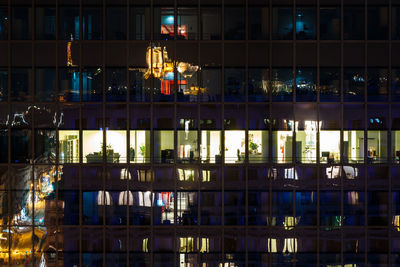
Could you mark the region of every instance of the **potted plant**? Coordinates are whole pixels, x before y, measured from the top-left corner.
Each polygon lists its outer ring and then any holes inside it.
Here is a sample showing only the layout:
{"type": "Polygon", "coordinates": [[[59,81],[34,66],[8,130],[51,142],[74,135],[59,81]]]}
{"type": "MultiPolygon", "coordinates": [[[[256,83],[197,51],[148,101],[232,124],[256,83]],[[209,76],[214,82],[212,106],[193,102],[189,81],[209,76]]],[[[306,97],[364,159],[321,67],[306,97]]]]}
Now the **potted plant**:
{"type": "Polygon", "coordinates": [[[256,154],[257,152],[258,147],[260,146],[255,143],[250,141],[249,143],[249,147],[252,154],[256,154]]]}
{"type": "Polygon", "coordinates": [[[146,147],[147,146],[143,145],[139,147],[140,151],[140,154],[143,158],[143,162],[145,162],[146,147]]]}

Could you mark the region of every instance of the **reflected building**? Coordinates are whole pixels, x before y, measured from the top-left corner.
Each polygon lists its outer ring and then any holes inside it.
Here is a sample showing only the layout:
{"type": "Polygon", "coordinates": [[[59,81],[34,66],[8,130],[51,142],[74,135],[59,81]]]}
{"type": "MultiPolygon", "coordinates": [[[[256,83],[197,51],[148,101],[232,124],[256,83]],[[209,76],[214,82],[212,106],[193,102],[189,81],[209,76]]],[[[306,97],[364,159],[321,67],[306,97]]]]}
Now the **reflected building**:
{"type": "Polygon", "coordinates": [[[254,1],[146,1],[60,0],[54,1],[0,0],[0,95],[0,266],[203,266],[321,266],[325,267],[400,266],[400,62],[397,56],[400,52],[400,1],[339,0],[254,1]]]}

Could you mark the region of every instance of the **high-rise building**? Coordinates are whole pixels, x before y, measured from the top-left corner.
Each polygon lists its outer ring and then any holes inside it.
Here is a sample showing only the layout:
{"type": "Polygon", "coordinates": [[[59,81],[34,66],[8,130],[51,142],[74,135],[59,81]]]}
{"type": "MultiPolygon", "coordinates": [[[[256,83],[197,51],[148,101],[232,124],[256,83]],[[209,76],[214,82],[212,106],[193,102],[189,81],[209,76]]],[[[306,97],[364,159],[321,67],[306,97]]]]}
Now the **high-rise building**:
{"type": "Polygon", "coordinates": [[[327,267],[400,266],[400,0],[38,0],[0,0],[0,266],[107,266],[166,266],[189,267],[278,266],[318,266],[327,267]]]}

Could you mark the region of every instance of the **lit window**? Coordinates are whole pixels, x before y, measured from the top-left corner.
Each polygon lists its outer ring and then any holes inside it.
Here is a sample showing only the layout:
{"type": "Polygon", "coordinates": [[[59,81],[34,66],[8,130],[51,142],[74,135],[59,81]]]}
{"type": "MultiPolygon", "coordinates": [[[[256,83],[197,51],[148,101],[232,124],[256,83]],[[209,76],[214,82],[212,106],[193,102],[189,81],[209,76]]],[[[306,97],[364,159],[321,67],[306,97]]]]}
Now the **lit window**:
{"type": "Polygon", "coordinates": [[[127,145],[126,138],[126,131],[116,130],[107,130],[106,133],[106,137],[107,143],[106,150],[107,162],[110,163],[125,163],[127,158],[127,153],[126,149],[127,145]]]}
{"type": "Polygon", "coordinates": [[[362,131],[344,131],[343,134],[343,161],[346,163],[362,163],[364,159],[364,132],[362,131]]]}
{"type": "Polygon", "coordinates": [[[245,158],[245,131],[241,130],[231,130],[229,131],[225,131],[225,163],[243,163],[245,158]]]}
{"type": "Polygon", "coordinates": [[[78,163],[79,161],[79,131],[75,130],[60,130],[59,133],[59,159],[60,163],[78,163]]]}
{"type": "Polygon", "coordinates": [[[248,138],[249,163],[260,163],[267,162],[268,160],[268,131],[254,130],[250,131],[249,130],[248,138]]]}
{"type": "Polygon", "coordinates": [[[184,131],[179,131],[178,130],[177,135],[178,148],[177,146],[178,153],[177,157],[180,162],[193,162],[193,161],[198,159],[197,135],[197,131],[191,130],[186,130],[184,131]]]}
{"type": "Polygon", "coordinates": [[[86,163],[99,163],[103,161],[103,131],[99,130],[85,130],[82,132],[83,144],[83,162],[86,163]]]}
{"type": "Polygon", "coordinates": [[[330,164],[334,163],[339,162],[340,158],[340,131],[320,131],[320,159],[321,163],[326,163],[330,164]]]}
{"type": "Polygon", "coordinates": [[[130,131],[130,146],[129,150],[130,160],[131,163],[148,163],[150,160],[150,131],[146,130],[138,130],[134,131],[130,131]]]}
{"type": "Polygon", "coordinates": [[[221,161],[221,132],[219,131],[209,131],[203,130],[205,131],[201,131],[201,159],[203,163],[220,163],[221,161]]]}
{"type": "Polygon", "coordinates": [[[279,163],[291,163],[292,161],[293,153],[292,155],[293,147],[293,132],[291,131],[274,131],[272,135],[273,141],[273,156],[274,162],[279,163]]]}

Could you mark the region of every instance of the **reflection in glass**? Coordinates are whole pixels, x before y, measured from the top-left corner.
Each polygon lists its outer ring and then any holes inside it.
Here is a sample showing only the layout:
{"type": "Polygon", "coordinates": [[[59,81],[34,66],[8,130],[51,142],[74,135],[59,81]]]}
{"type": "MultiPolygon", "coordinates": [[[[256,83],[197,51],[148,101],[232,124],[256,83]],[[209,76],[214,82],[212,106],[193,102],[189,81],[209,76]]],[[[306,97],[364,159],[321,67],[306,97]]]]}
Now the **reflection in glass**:
{"type": "Polygon", "coordinates": [[[292,101],[293,89],[293,72],[291,68],[281,68],[279,69],[273,69],[272,72],[271,83],[272,91],[272,95],[273,101],[292,101]]]}
{"type": "Polygon", "coordinates": [[[368,9],[368,27],[367,25],[368,31],[368,39],[371,40],[383,40],[388,39],[389,24],[388,20],[389,16],[388,7],[386,6],[369,6],[368,9]]]}
{"type": "Polygon", "coordinates": [[[221,70],[219,69],[204,69],[201,71],[201,75],[202,87],[205,88],[205,92],[201,94],[201,101],[204,102],[217,102],[221,101],[221,70]]]}
{"type": "Polygon", "coordinates": [[[272,136],[272,153],[273,161],[276,163],[290,163],[292,162],[293,154],[293,132],[291,131],[273,131],[272,136]]]}
{"type": "Polygon", "coordinates": [[[225,7],[224,14],[225,21],[224,25],[225,35],[225,40],[244,40],[245,38],[245,14],[244,12],[245,8],[243,7],[225,7]]]}
{"type": "Polygon", "coordinates": [[[130,39],[133,40],[149,40],[150,38],[151,23],[150,18],[150,8],[144,8],[136,6],[133,8],[131,8],[130,13],[130,39]]]}
{"type": "Polygon", "coordinates": [[[302,69],[297,69],[296,76],[296,97],[297,101],[316,101],[317,96],[316,85],[316,71],[315,69],[307,68],[300,68],[302,69]]]}
{"type": "Polygon", "coordinates": [[[220,40],[221,38],[221,8],[217,7],[212,7],[214,8],[202,8],[201,11],[201,36],[202,40],[220,40]]]}
{"type": "Polygon", "coordinates": [[[177,24],[178,32],[180,32],[183,37],[183,39],[188,40],[197,40],[198,27],[197,26],[197,9],[191,8],[178,8],[177,11],[177,24]]]}
{"type": "Polygon", "coordinates": [[[201,131],[201,157],[202,163],[221,163],[221,132],[219,131],[208,131],[205,130],[201,131]]]}
{"type": "Polygon", "coordinates": [[[267,162],[268,160],[268,131],[256,130],[252,130],[248,132],[248,143],[249,159],[249,163],[260,163],[267,162]]]}
{"type": "Polygon", "coordinates": [[[268,86],[269,81],[268,76],[269,78],[269,71],[268,69],[258,68],[249,68],[248,71],[248,101],[255,102],[263,102],[268,100],[268,92],[269,84],[268,86]]]}
{"type": "Polygon", "coordinates": [[[32,26],[30,22],[30,19],[32,15],[31,8],[29,7],[21,7],[15,6],[13,7],[12,8],[12,21],[11,25],[12,29],[11,34],[12,32],[12,39],[17,40],[28,40],[32,38],[31,36],[32,26]]]}
{"type": "Polygon", "coordinates": [[[343,134],[343,162],[348,163],[363,163],[364,159],[364,132],[362,131],[344,131],[343,134]]]}
{"type": "Polygon", "coordinates": [[[8,38],[8,28],[9,22],[8,15],[8,11],[7,7],[3,8],[0,8],[0,40],[7,40],[8,38]]]}
{"type": "Polygon", "coordinates": [[[174,131],[168,130],[163,130],[159,131],[154,131],[154,161],[157,163],[173,163],[174,161],[174,131]]]}
{"type": "Polygon", "coordinates": [[[103,93],[103,89],[102,91],[103,85],[103,72],[102,68],[98,67],[100,68],[87,68],[83,69],[82,76],[82,101],[95,102],[97,102],[102,101],[103,93]]]}
{"type": "Polygon", "coordinates": [[[272,35],[273,39],[284,40],[291,40],[293,37],[293,12],[292,8],[273,8],[272,17],[272,35]]]}
{"type": "Polygon", "coordinates": [[[343,26],[344,32],[344,39],[347,40],[360,40],[364,39],[364,7],[358,6],[345,6],[344,11],[344,28],[343,26]]]}
{"type": "Polygon", "coordinates": [[[320,101],[326,101],[339,102],[340,100],[340,69],[336,69],[320,68],[320,83],[319,87],[320,97],[320,101]]]}
{"type": "Polygon", "coordinates": [[[388,90],[388,71],[387,69],[383,69],[369,68],[367,73],[368,79],[367,85],[368,101],[385,101],[387,100],[388,90]]]}
{"type": "Polygon", "coordinates": [[[19,69],[14,68],[11,72],[11,101],[29,101],[31,96],[31,82],[33,77],[32,76],[32,70],[27,68],[17,68],[19,69]]]}
{"type": "Polygon", "coordinates": [[[364,83],[365,85],[364,70],[362,69],[344,69],[343,94],[345,95],[343,96],[345,101],[363,101],[364,99],[364,83]]]}
{"type": "Polygon", "coordinates": [[[54,99],[56,83],[56,72],[55,68],[37,68],[35,72],[35,100],[39,102],[42,102],[53,101],[54,99]]]}
{"type": "Polygon", "coordinates": [[[268,21],[269,15],[268,8],[264,6],[249,6],[248,9],[248,36],[249,40],[264,40],[268,39],[268,25],[269,25],[268,21]]]}
{"type": "Polygon", "coordinates": [[[156,192],[155,195],[153,207],[153,215],[154,223],[155,225],[166,224],[173,224],[175,223],[174,216],[174,203],[175,201],[174,192],[156,192]]]}
{"type": "Polygon", "coordinates": [[[122,68],[108,68],[106,71],[106,95],[107,101],[126,101],[127,88],[126,69],[122,68]]]}
{"type": "Polygon", "coordinates": [[[79,34],[79,27],[80,29],[79,22],[79,11],[80,13],[79,7],[60,7],[58,16],[59,38],[63,40],[78,40],[80,39],[79,34]]]}
{"type": "Polygon", "coordinates": [[[340,161],[340,131],[326,131],[322,130],[321,132],[320,130],[320,161],[321,163],[325,163],[332,164],[340,161]]]}
{"type": "Polygon", "coordinates": [[[143,72],[142,72],[138,70],[131,70],[131,68],[129,72],[130,92],[130,101],[141,102],[150,101],[150,90],[151,86],[150,85],[151,79],[145,79],[143,76],[143,72]]]}
{"type": "Polygon", "coordinates": [[[313,8],[297,8],[296,11],[296,39],[299,40],[305,40],[316,39],[316,18],[315,9],[313,8]]]}
{"type": "Polygon", "coordinates": [[[146,130],[131,130],[130,133],[130,146],[129,150],[130,160],[131,163],[146,163],[150,162],[150,131],[146,130]]]}
{"type": "MultiPolygon", "coordinates": [[[[36,26],[35,31],[36,39],[41,40],[52,40],[56,39],[56,10],[55,8],[43,7],[38,7],[37,6],[35,15],[36,17],[36,26]]],[[[1,29],[0,31],[0,36],[1,34],[1,29]]],[[[0,19],[1,21],[1,16],[0,19]]]]}
{"type": "Polygon", "coordinates": [[[367,157],[367,162],[370,163],[383,163],[387,161],[387,131],[368,131],[367,157]]]}
{"type": "Polygon", "coordinates": [[[70,102],[78,102],[79,100],[79,69],[77,68],[60,68],[59,71],[59,87],[58,91],[59,89],[58,95],[59,101],[63,102],[67,101],[70,102]]]}
{"type": "Polygon", "coordinates": [[[194,130],[185,130],[183,131],[181,130],[177,132],[177,140],[178,144],[177,145],[178,154],[177,156],[179,161],[183,163],[187,163],[192,162],[197,160],[199,155],[198,151],[197,142],[197,134],[198,132],[194,130]]]}
{"type": "Polygon", "coordinates": [[[110,40],[125,40],[126,38],[126,12],[124,8],[118,7],[107,7],[106,11],[107,13],[106,20],[107,18],[106,27],[107,39],[110,40]]]}
{"type": "Polygon", "coordinates": [[[245,131],[243,130],[232,130],[228,131],[225,131],[225,151],[224,155],[225,159],[225,163],[243,163],[245,158],[245,131]]]}
{"type": "Polygon", "coordinates": [[[83,38],[81,39],[86,40],[102,40],[103,24],[103,12],[102,8],[88,8],[84,7],[82,13],[83,32],[82,34],[83,38]]]}
{"type": "Polygon", "coordinates": [[[245,100],[245,73],[244,69],[238,68],[226,68],[225,71],[225,85],[224,90],[225,94],[224,95],[225,101],[230,102],[241,102],[245,100]]]}
{"type": "Polygon", "coordinates": [[[340,30],[341,26],[340,21],[340,7],[320,7],[320,39],[325,40],[336,40],[340,38],[340,30]]]}
{"type": "Polygon", "coordinates": [[[7,101],[8,99],[8,71],[5,69],[0,69],[0,102],[7,101]]]}

